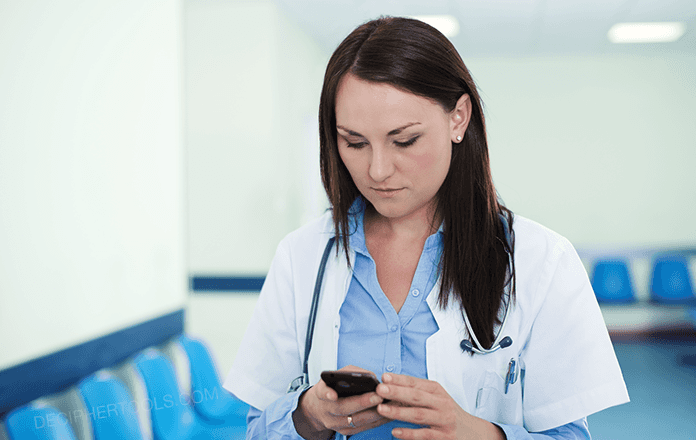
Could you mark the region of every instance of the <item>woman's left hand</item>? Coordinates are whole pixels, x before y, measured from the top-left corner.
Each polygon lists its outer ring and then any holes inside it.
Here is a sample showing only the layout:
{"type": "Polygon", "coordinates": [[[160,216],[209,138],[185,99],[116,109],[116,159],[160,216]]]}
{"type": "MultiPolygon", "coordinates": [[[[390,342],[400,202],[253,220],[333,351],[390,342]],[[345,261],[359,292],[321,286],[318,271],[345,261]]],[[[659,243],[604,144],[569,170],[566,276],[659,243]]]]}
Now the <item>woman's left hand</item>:
{"type": "Polygon", "coordinates": [[[378,413],[387,418],[421,425],[425,427],[416,429],[396,428],[391,432],[393,436],[404,440],[438,439],[466,440],[471,439],[506,439],[505,435],[501,429],[489,422],[471,415],[461,408],[439,383],[410,376],[386,373],[382,377],[382,382],[377,388],[377,394],[386,400],[393,400],[395,404],[383,403],[377,406],[378,413]]]}

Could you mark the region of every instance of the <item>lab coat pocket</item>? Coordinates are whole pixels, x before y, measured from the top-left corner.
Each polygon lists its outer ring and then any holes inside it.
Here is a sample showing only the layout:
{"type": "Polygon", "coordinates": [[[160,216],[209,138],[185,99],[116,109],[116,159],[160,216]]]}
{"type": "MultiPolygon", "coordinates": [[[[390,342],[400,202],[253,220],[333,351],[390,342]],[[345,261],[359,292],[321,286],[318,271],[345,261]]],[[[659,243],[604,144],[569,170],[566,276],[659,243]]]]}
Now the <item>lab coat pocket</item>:
{"type": "Polygon", "coordinates": [[[482,385],[479,389],[476,398],[476,407],[474,415],[491,422],[495,422],[503,424],[523,425],[522,408],[522,389],[521,380],[517,380],[508,386],[507,393],[505,391],[505,379],[496,372],[490,370],[486,372],[482,385]]]}

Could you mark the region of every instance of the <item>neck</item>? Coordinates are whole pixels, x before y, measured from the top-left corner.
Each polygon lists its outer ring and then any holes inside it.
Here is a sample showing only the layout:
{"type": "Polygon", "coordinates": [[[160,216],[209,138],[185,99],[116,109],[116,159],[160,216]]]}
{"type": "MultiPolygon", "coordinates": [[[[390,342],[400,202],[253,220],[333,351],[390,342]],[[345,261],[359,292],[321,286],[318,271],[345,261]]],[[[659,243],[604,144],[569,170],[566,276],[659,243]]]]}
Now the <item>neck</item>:
{"type": "Polygon", "coordinates": [[[439,224],[434,214],[434,206],[423,209],[404,217],[395,218],[391,218],[383,216],[376,211],[373,206],[368,206],[365,213],[364,224],[366,234],[374,234],[382,236],[400,239],[415,240],[420,239],[424,240],[429,236],[437,231],[439,224]]]}

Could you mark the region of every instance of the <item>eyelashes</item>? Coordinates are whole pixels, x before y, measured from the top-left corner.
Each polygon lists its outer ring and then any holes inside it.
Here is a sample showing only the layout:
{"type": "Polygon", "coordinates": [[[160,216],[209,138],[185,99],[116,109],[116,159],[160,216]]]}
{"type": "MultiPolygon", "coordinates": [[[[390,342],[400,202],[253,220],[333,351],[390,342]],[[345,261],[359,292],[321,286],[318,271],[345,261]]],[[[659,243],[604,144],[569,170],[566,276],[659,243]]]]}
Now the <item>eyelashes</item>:
{"type": "Polygon", "coordinates": [[[419,139],[420,135],[416,135],[418,136],[415,136],[405,142],[400,142],[394,141],[394,144],[400,147],[407,147],[412,145],[419,139]]]}
{"type": "Polygon", "coordinates": [[[366,143],[365,142],[357,143],[353,143],[347,142],[347,146],[348,148],[352,148],[359,149],[366,145],[366,143]]]}
{"type": "MultiPolygon", "coordinates": [[[[414,144],[420,137],[420,135],[417,135],[406,141],[402,142],[394,141],[394,144],[399,147],[404,148],[408,147],[414,144]]],[[[367,145],[367,142],[363,142],[353,143],[349,142],[346,140],[348,148],[352,148],[359,149],[367,145]]]]}

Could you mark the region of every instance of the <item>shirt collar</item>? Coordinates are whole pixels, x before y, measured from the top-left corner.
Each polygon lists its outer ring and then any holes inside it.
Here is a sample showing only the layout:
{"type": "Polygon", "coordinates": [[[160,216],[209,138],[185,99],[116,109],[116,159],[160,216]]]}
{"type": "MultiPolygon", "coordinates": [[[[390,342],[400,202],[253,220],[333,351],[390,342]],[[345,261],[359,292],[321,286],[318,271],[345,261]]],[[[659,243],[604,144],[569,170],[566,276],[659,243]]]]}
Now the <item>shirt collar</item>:
{"type": "MultiPolygon", "coordinates": [[[[358,196],[349,209],[348,213],[349,219],[349,245],[351,249],[365,256],[370,256],[366,246],[364,231],[364,216],[366,208],[366,202],[362,196],[358,196]]],[[[423,250],[428,250],[441,247],[444,231],[444,222],[441,222],[438,230],[427,239],[423,250]]]]}

